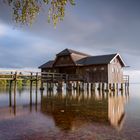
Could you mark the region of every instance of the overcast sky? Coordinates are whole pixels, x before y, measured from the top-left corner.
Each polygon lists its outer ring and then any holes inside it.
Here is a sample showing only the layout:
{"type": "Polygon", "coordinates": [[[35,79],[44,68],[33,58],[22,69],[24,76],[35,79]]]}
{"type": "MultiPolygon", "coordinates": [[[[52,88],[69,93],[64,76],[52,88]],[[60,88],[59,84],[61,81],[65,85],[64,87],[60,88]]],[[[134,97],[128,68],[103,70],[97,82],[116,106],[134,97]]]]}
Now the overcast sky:
{"type": "Polygon", "coordinates": [[[140,70],[140,6],[140,0],[76,0],[76,6],[67,8],[65,17],[63,22],[59,23],[55,30],[52,24],[48,24],[46,15],[42,13],[40,15],[34,24],[30,27],[19,27],[14,25],[9,8],[0,2],[0,68],[19,68],[32,67],[36,68],[43,63],[49,60],[54,58],[56,53],[66,48],[69,48],[88,53],[92,55],[105,54],[115,53],[119,52],[127,65],[131,66],[131,69],[136,70],[140,70]]]}

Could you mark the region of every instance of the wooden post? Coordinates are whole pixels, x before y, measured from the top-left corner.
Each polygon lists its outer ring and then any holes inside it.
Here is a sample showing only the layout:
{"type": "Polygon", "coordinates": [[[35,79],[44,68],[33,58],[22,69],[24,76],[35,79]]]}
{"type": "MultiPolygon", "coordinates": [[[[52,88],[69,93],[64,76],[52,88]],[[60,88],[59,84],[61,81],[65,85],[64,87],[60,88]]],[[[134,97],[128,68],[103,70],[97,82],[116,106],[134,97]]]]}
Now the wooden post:
{"type": "Polygon", "coordinates": [[[110,84],[106,83],[106,92],[109,92],[109,85],[110,84]]]}
{"type": "Polygon", "coordinates": [[[112,92],[113,90],[113,95],[115,95],[116,87],[115,88],[115,83],[113,83],[113,87],[112,92]]]}
{"type": "Polygon", "coordinates": [[[118,96],[118,83],[116,83],[116,92],[118,96]]]}
{"type": "Polygon", "coordinates": [[[44,90],[44,88],[43,84],[44,84],[41,78],[41,85],[40,90],[44,90]]]}
{"type": "Polygon", "coordinates": [[[80,87],[80,91],[84,91],[84,82],[81,82],[80,87]]]}
{"type": "Polygon", "coordinates": [[[32,86],[33,78],[32,80],[33,74],[31,71],[30,80],[30,90],[32,93],[32,86]]]}
{"type": "Polygon", "coordinates": [[[77,91],[79,90],[78,87],[78,81],[76,81],[75,85],[77,86],[75,87],[77,91]]]}
{"type": "Polygon", "coordinates": [[[123,92],[123,83],[121,83],[121,89],[123,92]]]}
{"type": "Polygon", "coordinates": [[[14,115],[16,115],[16,90],[14,90],[14,115]]]}
{"type": "Polygon", "coordinates": [[[98,83],[98,89],[100,92],[101,88],[101,83],[98,83]]]}
{"type": "Polygon", "coordinates": [[[35,105],[35,110],[37,111],[38,99],[38,95],[37,84],[36,86],[36,92],[35,105]]]}
{"type": "Polygon", "coordinates": [[[55,80],[54,82],[55,75],[53,74],[52,74],[52,79],[51,88],[52,92],[54,88],[54,84],[55,80]]]}
{"type": "Polygon", "coordinates": [[[16,93],[17,83],[17,72],[15,72],[14,77],[14,93],[16,93]]]}
{"type": "Polygon", "coordinates": [[[122,96],[123,95],[123,91],[124,91],[123,87],[123,83],[121,83],[121,90],[120,88],[121,92],[122,96]]]}
{"type": "Polygon", "coordinates": [[[65,80],[66,86],[66,91],[68,88],[68,75],[66,73],[66,82],[65,80]]]}
{"type": "Polygon", "coordinates": [[[128,83],[125,83],[125,94],[127,94],[127,89],[128,83]]]}
{"type": "Polygon", "coordinates": [[[128,75],[128,79],[127,88],[127,93],[129,96],[129,87],[130,77],[128,75]]]}
{"type": "Polygon", "coordinates": [[[102,83],[102,91],[106,90],[105,89],[105,83],[102,83]]]}
{"type": "Polygon", "coordinates": [[[90,88],[92,92],[93,90],[93,83],[91,83],[91,88],[90,88]]]}
{"type": "Polygon", "coordinates": [[[72,85],[69,81],[67,84],[67,90],[71,91],[72,89],[72,85]]]}
{"type": "Polygon", "coordinates": [[[62,82],[58,82],[57,90],[58,92],[62,92],[62,82]]]}
{"type": "Polygon", "coordinates": [[[47,91],[49,87],[48,81],[47,84],[47,91]]]}
{"type": "Polygon", "coordinates": [[[17,72],[15,72],[14,79],[14,115],[16,115],[16,92],[17,80],[17,72]]]}
{"type": "Polygon", "coordinates": [[[36,92],[38,89],[38,73],[36,73],[36,92]]]}
{"type": "Polygon", "coordinates": [[[87,93],[89,90],[89,83],[87,81],[87,93]]]}
{"type": "Polygon", "coordinates": [[[115,91],[115,83],[113,83],[113,91],[115,91]]]}
{"type": "Polygon", "coordinates": [[[13,106],[12,105],[12,80],[10,80],[10,84],[9,87],[10,85],[9,90],[9,107],[13,106]]]}
{"type": "Polygon", "coordinates": [[[112,83],[109,83],[109,89],[112,90],[112,83]]]}

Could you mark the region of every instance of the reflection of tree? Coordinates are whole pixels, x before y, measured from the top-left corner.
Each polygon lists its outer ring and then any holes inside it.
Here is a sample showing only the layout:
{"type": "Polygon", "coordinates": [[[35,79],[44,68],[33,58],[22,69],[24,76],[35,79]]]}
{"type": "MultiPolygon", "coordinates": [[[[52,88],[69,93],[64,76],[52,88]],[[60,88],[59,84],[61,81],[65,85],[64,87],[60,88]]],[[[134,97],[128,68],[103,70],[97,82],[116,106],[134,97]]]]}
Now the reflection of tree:
{"type": "Polygon", "coordinates": [[[74,95],[76,94],[68,93],[65,95],[61,94],[63,93],[59,93],[54,95],[49,94],[49,96],[43,96],[41,104],[41,111],[45,114],[53,117],[54,120],[56,125],[57,126],[62,129],[66,130],[70,130],[74,128],[77,128],[84,123],[93,122],[103,123],[107,125],[111,124],[112,125],[118,127],[122,122],[124,114],[124,111],[125,97],[120,96],[112,97],[107,97],[101,96],[104,98],[98,100],[95,94],[91,96],[88,95],[88,96],[83,93],[77,93],[77,96],[74,95]],[[117,113],[113,115],[112,115],[114,111],[114,107],[119,108],[117,113]],[[117,100],[117,105],[116,103],[117,100]]]}

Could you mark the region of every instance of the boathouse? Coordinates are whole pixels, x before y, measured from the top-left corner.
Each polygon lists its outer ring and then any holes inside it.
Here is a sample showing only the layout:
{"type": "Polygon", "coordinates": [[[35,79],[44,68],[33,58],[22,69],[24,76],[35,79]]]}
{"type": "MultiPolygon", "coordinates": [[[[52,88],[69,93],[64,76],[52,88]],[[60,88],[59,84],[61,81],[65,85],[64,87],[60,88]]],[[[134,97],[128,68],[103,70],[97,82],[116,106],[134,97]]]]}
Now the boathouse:
{"type": "Polygon", "coordinates": [[[74,77],[78,79],[76,80],[81,80],[89,82],[93,82],[112,83],[123,83],[123,68],[126,66],[121,56],[117,53],[113,54],[101,55],[94,56],[90,55],[84,53],[69,49],[64,49],[64,50],[58,53],[54,59],[47,62],[39,67],[40,68],[42,72],[51,72],[67,74],[72,77],[74,77]]]}

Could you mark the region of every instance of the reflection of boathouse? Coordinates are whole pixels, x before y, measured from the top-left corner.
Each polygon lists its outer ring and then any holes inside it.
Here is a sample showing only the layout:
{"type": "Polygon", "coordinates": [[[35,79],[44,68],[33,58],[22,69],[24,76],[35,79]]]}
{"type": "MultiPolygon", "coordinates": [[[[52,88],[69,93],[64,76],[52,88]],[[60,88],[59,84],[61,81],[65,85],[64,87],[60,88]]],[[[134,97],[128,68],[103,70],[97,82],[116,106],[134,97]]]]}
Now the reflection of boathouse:
{"type": "Polygon", "coordinates": [[[50,94],[47,94],[47,96],[42,97],[41,107],[41,111],[47,115],[51,116],[54,120],[56,125],[62,129],[68,130],[72,130],[78,128],[79,126],[89,122],[102,123],[107,125],[111,125],[117,128],[121,128],[125,115],[125,109],[124,111],[125,104],[127,100],[127,96],[110,96],[106,97],[102,96],[102,98],[98,98],[96,97],[101,95],[90,94],[92,95],[90,95],[85,93],[73,94],[69,93],[65,95],[64,96],[62,93],[58,93],[54,95],[50,94]]]}

